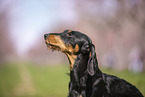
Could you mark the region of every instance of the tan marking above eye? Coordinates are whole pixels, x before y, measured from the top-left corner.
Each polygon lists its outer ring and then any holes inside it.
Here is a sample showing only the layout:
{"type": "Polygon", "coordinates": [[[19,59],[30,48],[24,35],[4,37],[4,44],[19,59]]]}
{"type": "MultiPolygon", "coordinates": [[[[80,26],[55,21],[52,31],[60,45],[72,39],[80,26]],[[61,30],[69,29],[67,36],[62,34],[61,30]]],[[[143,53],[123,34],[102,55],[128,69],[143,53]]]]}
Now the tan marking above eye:
{"type": "Polygon", "coordinates": [[[68,33],[69,33],[73,32],[69,30],[68,33]]]}

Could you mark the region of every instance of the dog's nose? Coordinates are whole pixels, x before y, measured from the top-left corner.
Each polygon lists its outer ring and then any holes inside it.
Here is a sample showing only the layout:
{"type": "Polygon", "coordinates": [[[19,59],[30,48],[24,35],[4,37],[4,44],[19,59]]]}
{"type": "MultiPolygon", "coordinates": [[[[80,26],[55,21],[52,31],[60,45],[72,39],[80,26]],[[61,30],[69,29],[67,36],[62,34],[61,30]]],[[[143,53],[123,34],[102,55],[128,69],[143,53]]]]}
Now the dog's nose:
{"type": "Polygon", "coordinates": [[[45,34],[44,37],[45,40],[48,38],[49,34],[45,34]]]}

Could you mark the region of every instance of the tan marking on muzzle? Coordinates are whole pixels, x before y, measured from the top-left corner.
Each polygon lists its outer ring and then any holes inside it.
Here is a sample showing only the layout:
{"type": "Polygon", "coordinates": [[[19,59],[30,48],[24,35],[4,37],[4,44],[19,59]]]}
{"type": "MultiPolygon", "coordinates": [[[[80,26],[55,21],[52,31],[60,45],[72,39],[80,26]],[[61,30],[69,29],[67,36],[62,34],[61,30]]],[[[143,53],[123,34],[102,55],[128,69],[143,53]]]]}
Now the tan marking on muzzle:
{"type": "MultiPolygon", "coordinates": [[[[61,39],[59,35],[49,35],[49,37],[44,41],[49,45],[50,44],[56,46],[57,46],[62,50],[60,51],[64,51],[66,47],[65,44],[61,39]]],[[[51,46],[52,49],[55,49],[55,47],[51,46]]]]}
{"type": "Polygon", "coordinates": [[[70,70],[73,70],[73,65],[75,62],[76,57],[77,59],[77,55],[74,54],[77,53],[79,51],[79,47],[77,43],[74,48],[73,48],[71,44],[65,44],[64,41],[63,42],[59,35],[49,35],[49,36],[46,40],[45,42],[49,45],[49,44],[54,45],[54,46],[50,46],[50,48],[55,50],[56,49],[57,50],[59,48],[56,48],[59,47],[61,52],[65,53],[67,55],[70,62],[70,70]],[[54,47],[56,46],[57,46],[58,47],[54,47]]]}

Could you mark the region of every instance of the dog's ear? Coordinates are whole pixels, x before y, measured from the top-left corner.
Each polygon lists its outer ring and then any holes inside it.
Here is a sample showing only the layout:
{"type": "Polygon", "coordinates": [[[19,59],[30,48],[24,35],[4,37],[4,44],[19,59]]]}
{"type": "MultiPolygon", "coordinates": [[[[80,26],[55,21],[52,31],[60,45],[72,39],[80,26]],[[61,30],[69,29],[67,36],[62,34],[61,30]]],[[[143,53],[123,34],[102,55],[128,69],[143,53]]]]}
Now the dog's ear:
{"type": "Polygon", "coordinates": [[[82,52],[84,53],[88,53],[90,50],[90,45],[87,43],[85,43],[82,47],[82,52]]]}
{"type": "Polygon", "coordinates": [[[94,75],[97,69],[98,62],[97,62],[95,50],[95,47],[92,43],[90,46],[90,54],[87,67],[87,71],[92,77],[94,75]]]}

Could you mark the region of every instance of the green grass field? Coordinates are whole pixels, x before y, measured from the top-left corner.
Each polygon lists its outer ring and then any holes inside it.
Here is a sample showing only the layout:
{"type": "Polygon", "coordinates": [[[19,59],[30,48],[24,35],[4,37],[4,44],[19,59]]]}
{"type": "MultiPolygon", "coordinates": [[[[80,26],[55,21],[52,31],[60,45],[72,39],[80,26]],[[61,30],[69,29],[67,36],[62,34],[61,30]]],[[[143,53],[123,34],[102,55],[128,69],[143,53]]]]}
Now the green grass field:
{"type": "MultiPolygon", "coordinates": [[[[27,63],[21,63],[17,64],[6,64],[0,65],[0,97],[67,97],[68,89],[69,76],[67,76],[67,73],[69,73],[69,71],[68,67],[63,65],[57,66],[43,66],[27,63]]],[[[145,95],[145,73],[138,73],[136,74],[131,72],[125,71],[119,72],[101,68],[103,72],[104,72],[118,76],[125,79],[126,80],[133,84],[145,95]]]]}

